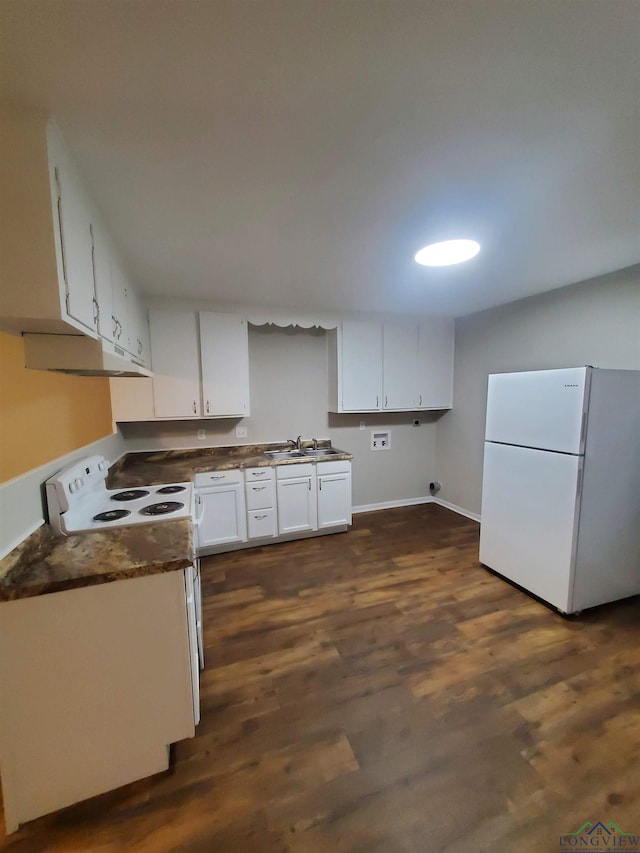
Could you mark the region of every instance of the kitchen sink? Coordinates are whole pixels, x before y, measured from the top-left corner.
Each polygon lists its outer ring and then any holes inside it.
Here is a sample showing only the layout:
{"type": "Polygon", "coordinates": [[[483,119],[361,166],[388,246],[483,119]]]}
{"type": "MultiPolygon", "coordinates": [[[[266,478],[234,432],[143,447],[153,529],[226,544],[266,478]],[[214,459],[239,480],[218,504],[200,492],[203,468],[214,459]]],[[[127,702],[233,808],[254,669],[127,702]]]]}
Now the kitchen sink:
{"type": "Polygon", "coordinates": [[[312,449],[310,448],[303,451],[304,456],[315,457],[321,457],[337,455],[343,452],[333,448],[326,448],[312,449]]]}
{"type": "Polygon", "coordinates": [[[301,451],[292,449],[288,450],[281,450],[265,451],[264,455],[273,460],[279,460],[297,458],[304,458],[306,454],[301,451]]]}

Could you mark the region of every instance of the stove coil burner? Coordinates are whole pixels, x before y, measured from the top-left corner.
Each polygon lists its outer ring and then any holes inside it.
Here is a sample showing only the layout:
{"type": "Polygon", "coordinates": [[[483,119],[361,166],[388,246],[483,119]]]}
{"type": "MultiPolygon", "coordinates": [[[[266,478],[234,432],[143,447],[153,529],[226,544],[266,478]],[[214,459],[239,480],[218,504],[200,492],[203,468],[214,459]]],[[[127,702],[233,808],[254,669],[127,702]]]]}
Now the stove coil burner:
{"type": "Polygon", "coordinates": [[[185,491],[187,487],[180,485],[170,485],[157,489],[156,494],[172,494],[185,491]]]}
{"type": "Polygon", "coordinates": [[[93,521],[102,522],[109,522],[119,520],[132,514],[129,510],[121,509],[116,509],[99,513],[93,517],[93,521]]]}
{"type": "Polygon", "coordinates": [[[184,507],[184,504],[176,501],[166,501],[168,502],[163,502],[151,504],[141,509],[139,514],[150,516],[156,516],[174,512],[184,507]]]}
{"type": "Polygon", "coordinates": [[[132,489],[119,492],[111,496],[111,500],[120,501],[129,501],[138,499],[149,495],[149,491],[141,489],[132,489]]]}

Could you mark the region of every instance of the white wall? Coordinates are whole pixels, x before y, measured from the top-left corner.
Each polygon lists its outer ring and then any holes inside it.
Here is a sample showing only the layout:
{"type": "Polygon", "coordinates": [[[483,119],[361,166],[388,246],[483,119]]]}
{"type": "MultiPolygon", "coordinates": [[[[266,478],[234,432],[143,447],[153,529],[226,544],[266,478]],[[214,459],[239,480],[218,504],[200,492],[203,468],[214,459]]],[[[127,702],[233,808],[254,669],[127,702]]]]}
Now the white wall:
{"type": "Polygon", "coordinates": [[[437,424],[436,454],[438,478],[444,484],[440,497],[471,512],[480,512],[484,429],[488,373],[590,365],[605,368],[640,369],[640,265],[613,274],[456,320],[454,406],[437,424]]]}
{"type": "Polygon", "coordinates": [[[353,501],[356,506],[428,496],[428,482],[434,477],[435,425],[438,416],[430,413],[405,414],[342,415],[328,413],[327,335],[323,330],[262,326],[249,328],[250,358],[251,416],[241,420],[228,419],[184,422],[123,424],[121,430],[130,451],[163,448],[195,447],[280,441],[302,434],[303,438],[329,438],[335,446],[353,453],[353,501]],[[370,429],[384,426],[392,429],[392,450],[373,453],[370,449],[370,429]],[[236,424],[247,426],[248,438],[238,439],[235,434],[236,424]],[[206,441],[197,440],[197,429],[206,429],[206,441]],[[413,417],[420,417],[421,427],[413,427],[413,417]],[[367,425],[363,432],[358,426],[361,420],[367,425]]]}

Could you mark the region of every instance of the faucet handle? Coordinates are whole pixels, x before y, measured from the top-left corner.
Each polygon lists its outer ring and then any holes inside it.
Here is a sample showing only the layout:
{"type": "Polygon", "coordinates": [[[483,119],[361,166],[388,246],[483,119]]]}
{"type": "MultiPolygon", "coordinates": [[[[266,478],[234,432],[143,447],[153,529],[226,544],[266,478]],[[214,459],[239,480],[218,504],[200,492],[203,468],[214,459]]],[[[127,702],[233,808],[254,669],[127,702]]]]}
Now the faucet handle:
{"type": "Polygon", "coordinates": [[[317,438],[314,437],[312,440],[312,445],[314,450],[317,450],[318,446],[318,442],[317,438]]]}
{"type": "Polygon", "coordinates": [[[299,435],[296,440],[296,442],[295,444],[298,450],[302,449],[301,448],[302,441],[302,437],[303,436],[299,435]]]}

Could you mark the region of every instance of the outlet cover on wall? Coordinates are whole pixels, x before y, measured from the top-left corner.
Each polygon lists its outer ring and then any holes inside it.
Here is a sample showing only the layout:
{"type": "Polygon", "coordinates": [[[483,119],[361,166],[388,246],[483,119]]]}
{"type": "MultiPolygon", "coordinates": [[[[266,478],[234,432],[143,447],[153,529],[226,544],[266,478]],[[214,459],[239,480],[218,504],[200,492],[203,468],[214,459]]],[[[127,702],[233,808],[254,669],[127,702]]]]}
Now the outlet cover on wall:
{"type": "Polygon", "coordinates": [[[391,447],[391,434],[389,430],[383,431],[377,431],[371,430],[371,451],[389,450],[391,447]]]}
{"type": "Polygon", "coordinates": [[[197,439],[200,440],[204,440],[206,434],[204,429],[198,429],[197,432],[197,439]]]}
{"type": "Polygon", "coordinates": [[[247,427],[239,425],[238,425],[235,430],[236,438],[247,438],[248,432],[247,427]]]}

